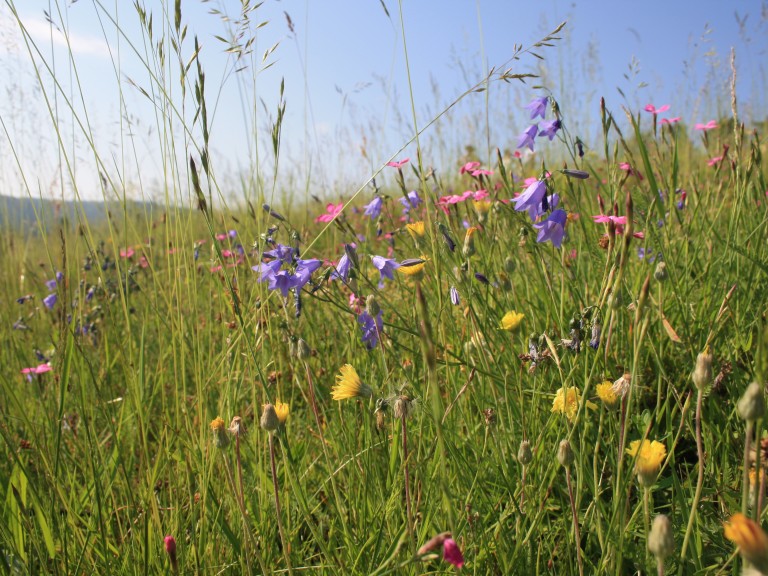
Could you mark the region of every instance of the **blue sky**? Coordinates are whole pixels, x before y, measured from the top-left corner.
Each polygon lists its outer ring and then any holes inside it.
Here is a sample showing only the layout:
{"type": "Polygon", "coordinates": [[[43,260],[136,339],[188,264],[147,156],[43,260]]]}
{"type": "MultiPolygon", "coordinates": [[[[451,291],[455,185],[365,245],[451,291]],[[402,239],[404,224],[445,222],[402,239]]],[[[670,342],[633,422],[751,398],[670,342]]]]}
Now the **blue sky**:
{"type": "MultiPolygon", "coordinates": [[[[648,103],[672,105],[670,113],[691,124],[728,114],[727,84],[730,46],[736,48],[741,114],[746,121],[765,118],[768,6],[754,1],[599,1],[402,0],[402,22],[398,2],[378,0],[268,0],[251,14],[254,43],[247,70],[232,75],[234,61],[214,35],[228,37],[227,24],[211,8],[236,20],[240,1],[182,1],[182,20],[189,30],[181,51],[189,58],[195,33],[203,46],[200,56],[206,75],[214,166],[222,188],[235,191],[255,160],[253,129],[257,130],[265,194],[272,195],[269,117],[274,117],[281,80],[285,82],[286,115],[277,190],[290,190],[300,195],[307,189],[332,199],[348,195],[413,136],[413,120],[403,40],[404,31],[417,120],[420,127],[446,108],[458,95],[484,78],[488,69],[508,62],[516,44],[528,47],[564,20],[568,23],[555,47],[538,49],[545,62],[524,54],[513,65],[513,72],[542,73],[542,84],[559,102],[570,129],[588,143],[594,139],[600,95],[619,116],[622,104],[636,110],[648,103]],[[266,61],[273,65],[257,74],[264,51],[279,43],[266,61]],[[292,18],[295,34],[288,29],[286,13],[292,18]],[[254,31],[256,22],[268,23],[254,31]]],[[[75,107],[82,123],[86,115],[105,172],[123,181],[130,194],[159,189],[169,162],[162,152],[155,108],[127,79],[150,91],[150,75],[127,43],[146,49],[132,1],[110,3],[27,0],[16,3],[21,21],[49,64],[53,62],[64,93],[80,103],[75,107]],[[69,64],[62,34],[51,30],[43,11],[68,35],[76,67],[69,64]],[[125,32],[119,38],[112,17],[125,32]]],[[[0,72],[15,87],[0,109],[33,194],[72,196],[72,184],[62,185],[55,171],[60,162],[48,109],[9,9],[2,7],[0,22],[5,40],[0,72]]],[[[481,159],[488,159],[488,148],[511,148],[526,121],[519,107],[543,91],[533,89],[534,81],[527,85],[492,83],[486,93],[469,95],[424,135],[425,161],[449,171],[458,163],[457,152],[465,143],[476,146],[481,159]]],[[[100,196],[91,150],[59,99],[59,123],[75,162],[77,187],[85,197],[100,196]]],[[[156,39],[160,36],[164,9],[172,11],[174,2],[144,1],[153,18],[156,39]]],[[[183,132],[174,133],[179,158],[186,155],[183,132]]],[[[168,81],[178,107],[181,101],[176,81],[168,81]]],[[[0,140],[3,163],[9,162],[7,141],[0,140]]],[[[410,144],[399,156],[415,156],[415,146],[410,144]]],[[[188,93],[186,113],[191,121],[193,110],[188,93]]],[[[52,84],[42,73],[49,95],[52,84]]]]}

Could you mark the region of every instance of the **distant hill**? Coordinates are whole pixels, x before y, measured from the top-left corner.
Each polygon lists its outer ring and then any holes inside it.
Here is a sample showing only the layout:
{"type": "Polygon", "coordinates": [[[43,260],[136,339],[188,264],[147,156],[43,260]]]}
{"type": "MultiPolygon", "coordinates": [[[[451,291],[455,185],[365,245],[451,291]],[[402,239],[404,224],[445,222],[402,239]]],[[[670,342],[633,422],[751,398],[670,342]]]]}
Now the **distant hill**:
{"type": "MultiPolygon", "coordinates": [[[[33,198],[23,198],[0,195],[0,227],[5,228],[28,228],[36,225],[38,217],[47,224],[66,219],[76,223],[82,216],[91,224],[98,224],[104,221],[109,210],[113,215],[122,213],[123,205],[117,202],[89,201],[64,201],[33,198]]],[[[129,212],[151,208],[151,203],[129,201],[127,208],[129,212]]],[[[156,206],[153,208],[162,209],[156,206]]]]}

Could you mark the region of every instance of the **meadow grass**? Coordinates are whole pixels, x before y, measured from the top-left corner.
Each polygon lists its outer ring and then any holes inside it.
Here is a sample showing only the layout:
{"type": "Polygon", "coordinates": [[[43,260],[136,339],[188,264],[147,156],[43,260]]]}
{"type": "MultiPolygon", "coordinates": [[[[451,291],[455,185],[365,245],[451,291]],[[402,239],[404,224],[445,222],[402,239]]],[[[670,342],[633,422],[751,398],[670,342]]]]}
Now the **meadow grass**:
{"type": "MultiPolygon", "coordinates": [[[[498,152],[491,161],[459,171],[466,158],[427,170],[420,142],[429,132],[413,131],[417,158],[396,167],[381,160],[375,175],[382,213],[371,218],[362,211],[375,197],[367,182],[341,196],[342,209],[317,222],[325,209],[308,200],[281,201],[277,174],[284,103],[276,113],[240,202],[227,202],[209,155],[204,69],[186,64],[182,16],[168,10],[162,22],[162,39],[174,39],[186,94],[176,95],[169,63],[156,55],[150,16],[141,14],[153,95],[168,173],[164,204],[131,206],[118,181],[104,175],[105,199],[116,192],[124,206],[100,222],[39,217],[34,231],[4,227],[0,239],[2,419],[0,570],[9,574],[303,573],[322,574],[519,574],[740,573],[742,565],[722,526],[736,513],[763,521],[765,480],[749,481],[749,467],[762,468],[766,460],[760,404],[768,370],[766,217],[765,140],[739,122],[735,92],[731,114],[711,130],[694,132],[641,111],[600,109],[601,140],[583,155],[568,128],[568,108],[553,95],[546,101],[546,118],[563,120],[550,151],[531,157],[498,152]],[[531,217],[510,201],[538,180],[560,196],[556,208],[568,212],[562,246],[540,241],[531,217]],[[669,520],[673,545],[657,534],[649,552],[649,531],[663,513],[669,520]],[[401,267],[383,279],[370,257],[392,257],[401,267]],[[297,258],[321,261],[301,287],[290,284],[311,264],[297,258]],[[275,172],[264,174],[258,158],[272,154],[275,172]],[[760,386],[736,406],[752,381],[760,386]],[[723,159],[707,165],[727,145],[723,159]]],[[[735,541],[758,571],[768,552],[758,529],[737,515],[735,541]]],[[[557,40],[557,30],[531,48],[517,47],[513,62],[557,40]]],[[[506,68],[492,71],[484,83],[522,80],[506,68]]]]}

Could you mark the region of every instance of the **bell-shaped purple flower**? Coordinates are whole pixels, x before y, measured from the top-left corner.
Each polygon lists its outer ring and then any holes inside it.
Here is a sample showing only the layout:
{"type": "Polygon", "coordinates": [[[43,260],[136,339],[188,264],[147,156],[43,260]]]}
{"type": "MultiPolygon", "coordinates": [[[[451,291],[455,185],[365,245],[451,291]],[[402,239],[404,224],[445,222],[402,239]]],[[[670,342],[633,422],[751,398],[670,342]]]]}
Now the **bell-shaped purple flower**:
{"type": "Polygon", "coordinates": [[[386,278],[394,281],[393,271],[401,266],[393,259],[387,258],[380,256],[372,256],[371,258],[374,266],[380,273],[380,280],[382,281],[386,278]]]}
{"type": "Polygon", "coordinates": [[[568,216],[564,210],[554,210],[547,219],[533,226],[539,231],[537,238],[537,242],[543,242],[550,241],[556,248],[560,247],[565,234],[564,227],[568,216]]]}
{"type": "Polygon", "coordinates": [[[538,180],[533,183],[521,194],[512,200],[515,205],[515,210],[520,211],[528,211],[531,209],[538,210],[545,198],[547,189],[545,181],[541,180],[538,180]]]}
{"type": "Polygon", "coordinates": [[[345,283],[349,278],[349,274],[351,266],[351,260],[346,252],[345,252],[340,259],[338,263],[333,271],[330,276],[331,279],[342,279],[345,283]]]}
{"type": "Polygon", "coordinates": [[[369,350],[373,349],[378,343],[379,337],[382,332],[383,328],[382,312],[380,310],[374,319],[367,311],[363,311],[358,318],[362,333],[362,340],[366,345],[369,350]]]}
{"type": "Polygon", "coordinates": [[[530,119],[532,120],[538,116],[539,116],[543,119],[545,117],[546,109],[548,103],[548,99],[547,95],[542,97],[536,98],[527,105],[524,108],[530,112],[530,119]]]}
{"type": "Polygon", "coordinates": [[[538,132],[538,124],[533,124],[527,128],[518,138],[517,144],[517,148],[528,147],[532,152],[534,149],[534,140],[538,132]]]}
{"type": "Polygon", "coordinates": [[[562,125],[560,120],[555,119],[548,121],[542,121],[539,127],[538,137],[548,136],[550,141],[552,141],[556,133],[561,127],[562,125]]]}
{"type": "Polygon", "coordinates": [[[383,200],[380,196],[376,196],[371,202],[364,207],[364,215],[369,216],[372,220],[376,220],[380,216],[383,204],[383,200]]]}

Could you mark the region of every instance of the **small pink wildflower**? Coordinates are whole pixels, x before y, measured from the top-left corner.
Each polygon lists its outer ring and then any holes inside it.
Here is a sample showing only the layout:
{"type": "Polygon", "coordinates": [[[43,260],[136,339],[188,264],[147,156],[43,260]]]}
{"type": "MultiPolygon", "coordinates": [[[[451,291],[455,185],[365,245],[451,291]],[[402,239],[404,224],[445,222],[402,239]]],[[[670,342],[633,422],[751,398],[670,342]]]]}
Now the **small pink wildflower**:
{"type": "Polygon", "coordinates": [[[695,123],[695,128],[696,130],[705,131],[713,129],[716,129],[718,126],[716,121],[715,120],[711,120],[705,124],[699,123],[695,123]]]}
{"type": "Polygon", "coordinates": [[[708,160],[707,162],[708,166],[715,166],[723,160],[723,156],[717,156],[719,157],[714,157],[708,160]]]}
{"type": "Polygon", "coordinates": [[[472,171],[471,175],[474,177],[482,175],[486,176],[490,176],[493,175],[493,171],[492,171],[485,169],[480,169],[472,171]]]}
{"type": "Polygon", "coordinates": [[[460,174],[468,173],[472,173],[473,171],[477,169],[481,166],[481,162],[472,161],[474,162],[469,162],[464,165],[460,168],[460,174]]]}
{"type": "Polygon", "coordinates": [[[662,113],[668,110],[669,110],[670,106],[668,105],[663,105],[657,109],[654,105],[650,104],[649,104],[645,106],[644,110],[655,115],[662,113]]]}
{"type": "Polygon", "coordinates": [[[35,374],[42,374],[51,371],[52,369],[51,365],[47,363],[44,363],[34,367],[23,368],[20,373],[24,375],[35,374]]]}
{"type": "Polygon", "coordinates": [[[224,241],[228,239],[228,235],[224,233],[220,233],[215,235],[216,240],[220,241],[224,241]]]}
{"type": "Polygon", "coordinates": [[[634,169],[628,162],[623,162],[618,165],[620,169],[628,173],[628,175],[632,175],[636,176],[639,180],[643,180],[644,178],[641,173],[634,169]]]}
{"type": "Polygon", "coordinates": [[[600,214],[598,215],[594,215],[593,219],[595,223],[607,223],[612,221],[616,225],[622,225],[626,224],[627,220],[627,216],[617,216],[600,214]]]}
{"type": "Polygon", "coordinates": [[[178,569],[177,550],[175,538],[171,535],[167,535],[164,539],[164,544],[165,550],[168,556],[171,567],[174,574],[178,573],[178,569]]]}
{"type": "Polygon", "coordinates": [[[315,222],[321,222],[328,223],[332,221],[342,212],[343,208],[343,203],[341,202],[335,205],[332,203],[327,204],[326,209],[326,213],[322,214],[315,218],[315,222]]]}
{"type": "Polygon", "coordinates": [[[464,564],[464,558],[460,549],[455,541],[451,537],[444,539],[443,546],[443,559],[447,562],[459,568],[461,568],[464,564]]]}
{"type": "Polygon", "coordinates": [[[120,251],[120,257],[125,258],[127,259],[133,257],[135,253],[134,249],[130,247],[127,248],[120,251]]]}
{"type": "Polygon", "coordinates": [[[405,165],[405,164],[409,162],[409,158],[405,158],[405,159],[398,161],[391,161],[386,164],[389,167],[397,168],[398,169],[405,165]]]}
{"type": "Polygon", "coordinates": [[[675,117],[669,119],[665,118],[661,120],[662,125],[663,124],[672,124],[677,123],[682,119],[679,117],[675,117]]]}

